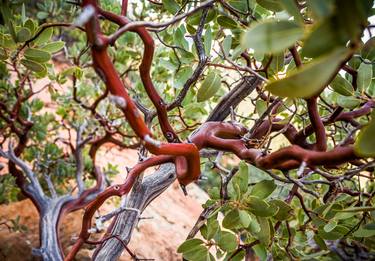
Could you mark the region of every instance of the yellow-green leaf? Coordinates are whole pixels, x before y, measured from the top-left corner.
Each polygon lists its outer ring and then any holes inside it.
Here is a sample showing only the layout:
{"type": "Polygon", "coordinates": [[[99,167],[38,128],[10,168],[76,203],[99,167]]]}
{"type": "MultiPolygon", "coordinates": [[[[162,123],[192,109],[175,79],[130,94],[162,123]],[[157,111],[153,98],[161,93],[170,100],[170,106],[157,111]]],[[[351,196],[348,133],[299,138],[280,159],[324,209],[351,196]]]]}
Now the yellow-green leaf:
{"type": "Polygon", "coordinates": [[[303,28],[299,26],[296,22],[283,20],[281,21],[271,20],[258,23],[246,31],[242,38],[241,42],[243,48],[253,48],[256,52],[265,53],[277,53],[282,51],[291,46],[303,36],[303,28]]]}
{"type": "Polygon", "coordinates": [[[337,99],[337,104],[342,107],[345,108],[349,109],[353,109],[360,105],[361,101],[361,100],[356,98],[352,96],[345,96],[339,95],[337,99]]]}
{"type": "Polygon", "coordinates": [[[358,90],[362,91],[366,90],[369,85],[371,84],[373,70],[372,72],[372,65],[370,61],[368,60],[364,60],[367,62],[362,62],[358,69],[357,82],[357,84],[358,90]]]}
{"type": "Polygon", "coordinates": [[[49,52],[39,49],[33,48],[29,48],[24,52],[24,56],[29,60],[35,61],[36,62],[43,63],[48,61],[51,59],[51,55],[49,52]]]}
{"type": "Polygon", "coordinates": [[[309,98],[321,92],[325,87],[336,72],[344,57],[345,57],[345,53],[341,48],[328,55],[317,59],[297,70],[292,71],[288,76],[280,80],[274,80],[267,84],[265,88],[273,94],[281,97],[300,98],[309,98]]]}
{"type": "Polygon", "coordinates": [[[37,38],[32,42],[37,45],[42,44],[44,44],[49,41],[52,36],[53,32],[53,28],[51,27],[44,29],[42,33],[39,34],[37,38]]]}
{"type": "Polygon", "coordinates": [[[197,96],[197,101],[200,102],[205,101],[211,98],[220,88],[220,86],[221,82],[219,73],[217,73],[213,71],[208,74],[206,78],[201,85],[198,91],[197,96]]]}
{"type": "MultiPolygon", "coordinates": [[[[367,126],[363,127],[360,132],[355,142],[354,147],[355,152],[358,156],[365,157],[375,157],[375,141],[374,136],[375,138],[375,114],[373,111],[372,116],[372,118],[367,126]]],[[[371,208],[373,209],[368,211],[370,211],[375,210],[375,208],[371,208]]],[[[358,210],[358,208],[354,208],[353,210],[358,210]]]]}
{"type": "Polygon", "coordinates": [[[55,41],[57,42],[52,42],[47,44],[41,48],[41,49],[50,53],[54,53],[60,50],[65,46],[65,42],[61,41],[55,41]]]}
{"type": "Polygon", "coordinates": [[[6,51],[4,50],[6,49],[0,48],[0,60],[6,60],[8,57],[8,55],[6,51]]]}

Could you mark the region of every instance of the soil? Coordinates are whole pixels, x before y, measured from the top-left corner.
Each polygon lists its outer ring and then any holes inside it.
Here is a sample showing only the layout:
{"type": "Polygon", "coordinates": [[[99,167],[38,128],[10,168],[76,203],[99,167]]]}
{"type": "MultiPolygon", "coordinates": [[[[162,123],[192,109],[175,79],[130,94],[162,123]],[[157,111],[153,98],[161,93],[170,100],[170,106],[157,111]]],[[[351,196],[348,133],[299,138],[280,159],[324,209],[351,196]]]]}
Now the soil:
{"type": "MultiPolygon", "coordinates": [[[[157,260],[181,260],[180,255],[176,251],[178,247],[184,240],[197,219],[202,209],[199,202],[205,201],[206,195],[195,185],[190,185],[189,192],[189,196],[185,197],[177,184],[174,184],[159,197],[152,202],[142,215],[146,219],[142,219],[135,230],[132,238],[129,247],[139,258],[149,258],[157,260]]],[[[38,214],[30,200],[25,200],[11,204],[0,206],[0,220],[3,221],[14,219],[20,217],[19,225],[25,225],[28,231],[9,231],[8,227],[4,225],[0,226],[0,260],[9,261],[19,261],[38,260],[31,255],[31,249],[38,246],[39,241],[38,230],[38,214]]],[[[63,221],[61,228],[60,237],[64,249],[68,249],[74,242],[74,238],[79,233],[83,211],[78,211],[68,215],[63,221]]],[[[91,246],[82,249],[77,256],[77,260],[90,260],[93,250],[91,246]]],[[[125,251],[119,260],[132,260],[125,251]]],[[[8,225],[12,226],[11,222],[7,222],[8,225]]]]}

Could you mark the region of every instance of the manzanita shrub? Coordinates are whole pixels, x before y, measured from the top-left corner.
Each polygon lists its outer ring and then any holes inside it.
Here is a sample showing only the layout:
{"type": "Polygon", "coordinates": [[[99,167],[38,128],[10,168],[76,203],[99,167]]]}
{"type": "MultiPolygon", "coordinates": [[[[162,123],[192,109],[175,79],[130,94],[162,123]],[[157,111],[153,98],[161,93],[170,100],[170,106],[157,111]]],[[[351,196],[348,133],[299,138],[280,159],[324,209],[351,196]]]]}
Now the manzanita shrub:
{"type": "Polygon", "coordinates": [[[108,0],[56,1],[0,0],[0,154],[4,175],[0,177],[0,203],[7,203],[23,197],[30,198],[40,214],[40,246],[31,253],[45,260],[73,260],[84,244],[97,245],[92,258],[96,260],[115,260],[125,250],[136,260],[137,256],[126,246],[144,208],[176,179],[185,193],[189,183],[196,182],[207,191],[210,197],[187,238],[176,250],[187,260],[365,260],[375,259],[374,185],[375,149],[374,81],[375,41],[372,37],[373,0],[219,0],[197,1],[178,0],[112,1],[108,0]],[[123,148],[139,149],[140,158],[138,163],[123,174],[124,167],[111,164],[100,166],[97,154],[108,143],[123,148]],[[72,247],[64,250],[59,241],[59,225],[64,215],[85,208],[81,230],[72,247]],[[114,196],[127,198],[120,207],[105,215],[98,211],[102,204],[114,196]],[[105,222],[111,223],[101,240],[92,240],[91,234],[103,231],[105,222]],[[111,185],[111,177],[120,173],[124,176],[124,183],[111,185]],[[143,177],[143,171],[153,166],[162,166],[153,174],[143,177]]]}

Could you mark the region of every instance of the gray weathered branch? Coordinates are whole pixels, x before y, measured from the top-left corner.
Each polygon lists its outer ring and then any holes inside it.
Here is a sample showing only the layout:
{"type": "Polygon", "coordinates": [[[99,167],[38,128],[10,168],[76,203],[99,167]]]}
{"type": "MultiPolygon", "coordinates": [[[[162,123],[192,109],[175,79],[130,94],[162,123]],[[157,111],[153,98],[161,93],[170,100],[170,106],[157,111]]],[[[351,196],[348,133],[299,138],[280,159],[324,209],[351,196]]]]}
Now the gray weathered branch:
{"type": "MultiPolygon", "coordinates": [[[[175,169],[174,164],[162,164],[159,169],[152,174],[145,177],[143,181],[138,186],[134,187],[131,193],[127,197],[125,201],[126,207],[134,209],[139,209],[141,213],[149,204],[172,184],[176,178],[175,169]]],[[[139,219],[138,213],[134,211],[125,211],[120,213],[114,221],[114,225],[109,234],[119,236],[124,243],[128,244],[134,229],[138,223],[139,219]]],[[[117,260],[123,251],[124,249],[123,244],[116,239],[110,239],[98,248],[94,254],[93,260],[117,260]]]]}

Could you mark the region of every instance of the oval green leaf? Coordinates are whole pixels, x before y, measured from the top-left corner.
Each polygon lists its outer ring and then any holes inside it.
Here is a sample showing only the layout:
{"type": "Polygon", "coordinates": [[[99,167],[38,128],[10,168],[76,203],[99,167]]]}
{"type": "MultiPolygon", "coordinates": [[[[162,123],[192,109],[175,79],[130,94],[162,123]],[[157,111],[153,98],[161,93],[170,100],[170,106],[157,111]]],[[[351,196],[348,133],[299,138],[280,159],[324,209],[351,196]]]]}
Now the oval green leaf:
{"type": "Polygon", "coordinates": [[[43,63],[48,61],[51,59],[51,55],[49,52],[39,49],[33,48],[29,48],[24,52],[24,56],[29,60],[35,61],[36,62],[43,63]]]}
{"type": "Polygon", "coordinates": [[[17,41],[20,42],[25,42],[30,39],[32,35],[29,29],[25,27],[22,27],[17,33],[17,41]]]}
{"type": "Polygon", "coordinates": [[[278,209],[277,213],[273,217],[277,220],[283,221],[281,220],[287,220],[292,214],[293,209],[286,203],[283,201],[278,199],[274,199],[269,202],[271,206],[273,206],[278,209]]]}
{"type": "Polygon", "coordinates": [[[254,215],[262,217],[268,217],[273,216],[277,213],[278,209],[278,207],[272,206],[263,200],[258,198],[254,196],[250,196],[245,199],[245,204],[247,208],[247,210],[254,214],[254,215]]]}
{"type": "Polygon", "coordinates": [[[22,58],[21,62],[26,68],[34,72],[40,73],[44,71],[45,69],[45,67],[41,64],[37,62],[31,60],[23,59],[22,58]]]}
{"type": "Polygon", "coordinates": [[[47,44],[41,48],[41,49],[50,53],[54,53],[61,50],[65,45],[65,42],[61,41],[55,41],[57,42],[52,42],[47,44]]]}
{"type": "Polygon", "coordinates": [[[352,96],[354,92],[354,89],[349,81],[339,75],[337,75],[330,85],[334,91],[342,95],[347,96],[352,96]]]}
{"type": "Polygon", "coordinates": [[[252,188],[251,195],[254,196],[259,197],[257,198],[264,199],[268,197],[268,196],[272,194],[272,193],[276,188],[277,187],[273,180],[263,180],[259,182],[252,188]]]}
{"type": "Polygon", "coordinates": [[[281,97],[298,98],[308,98],[318,94],[322,90],[323,90],[337,70],[342,61],[345,56],[343,51],[341,48],[326,56],[319,58],[297,70],[293,71],[286,77],[280,80],[274,80],[267,84],[265,88],[273,94],[281,97]]]}
{"type": "Polygon", "coordinates": [[[217,21],[219,25],[220,25],[224,28],[230,29],[234,29],[238,27],[238,25],[236,21],[235,21],[231,18],[227,16],[222,16],[224,15],[217,17],[217,21]]]}
{"type": "Polygon", "coordinates": [[[51,39],[53,32],[53,28],[51,27],[44,29],[33,42],[33,43],[37,45],[46,43],[47,42],[51,39]]]}
{"type": "Polygon", "coordinates": [[[198,91],[197,96],[197,101],[200,102],[205,101],[211,98],[220,88],[221,80],[220,81],[220,76],[218,73],[214,72],[210,72],[207,76],[206,78],[201,85],[198,91]]]}
{"type": "Polygon", "coordinates": [[[349,109],[353,109],[360,105],[361,101],[361,100],[356,98],[352,96],[345,96],[339,95],[337,98],[337,104],[342,107],[345,108],[349,109]]]}
{"type": "Polygon", "coordinates": [[[357,86],[359,91],[365,91],[371,83],[372,77],[372,73],[373,73],[372,69],[372,65],[370,61],[366,60],[364,61],[366,62],[362,62],[358,69],[357,82],[357,86]]]}
{"type": "Polygon", "coordinates": [[[267,20],[269,21],[261,22],[252,27],[247,31],[244,34],[241,41],[243,48],[253,48],[256,52],[267,53],[277,53],[282,51],[291,46],[303,36],[303,28],[299,26],[296,22],[292,21],[284,21],[267,20]]]}

